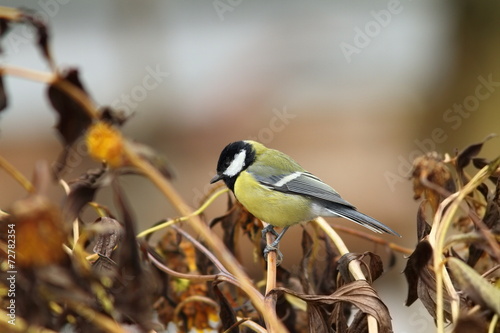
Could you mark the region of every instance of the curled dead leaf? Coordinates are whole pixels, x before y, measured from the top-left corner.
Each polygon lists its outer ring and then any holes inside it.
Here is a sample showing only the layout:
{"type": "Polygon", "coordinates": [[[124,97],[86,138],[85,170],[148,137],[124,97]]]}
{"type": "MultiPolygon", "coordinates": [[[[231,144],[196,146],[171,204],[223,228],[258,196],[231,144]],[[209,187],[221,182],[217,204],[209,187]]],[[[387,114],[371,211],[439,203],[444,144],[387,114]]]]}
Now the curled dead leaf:
{"type": "Polygon", "coordinates": [[[63,81],[67,81],[68,82],[86,94],[85,89],[79,78],[79,73],[77,69],[72,68],[63,73],[59,81],[53,83],[49,86],[48,91],[49,100],[59,116],[56,127],[63,140],[65,146],[70,146],[79,138],[90,125],[92,120],[84,108],[67,93],[58,86],[58,82],[63,81]]]}
{"type": "MultiPolygon", "coordinates": [[[[356,307],[365,315],[371,315],[377,320],[380,332],[392,332],[391,318],[387,307],[381,300],[375,290],[364,280],[356,280],[340,287],[333,293],[329,295],[313,295],[303,294],[284,288],[277,288],[272,290],[270,294],[276,294],[287,293],[303,300],[308,303],[308,308],[310,324],[309,325],[310,329],[324,329],[325,323],[318,322],[323,316],[324,311],[329,312],[330,306],[341,306],[346,302],[356,307]]],[[[312,332],[315,330],[309,330],[312,332]]]]}
{"type": "Polygon", "coordinates": [[[414,195],[414,199],[420,199],[422,195],[427,199],[433,210],[433,212],[436,212],[439,204],[448,192],[454,192],[454,188],[455,188],[452,176],[447,166],[441,157],[435,152],[430,152],[415,159],[413,163],[413,169],[411,177],[413,183],[414,195]]]}

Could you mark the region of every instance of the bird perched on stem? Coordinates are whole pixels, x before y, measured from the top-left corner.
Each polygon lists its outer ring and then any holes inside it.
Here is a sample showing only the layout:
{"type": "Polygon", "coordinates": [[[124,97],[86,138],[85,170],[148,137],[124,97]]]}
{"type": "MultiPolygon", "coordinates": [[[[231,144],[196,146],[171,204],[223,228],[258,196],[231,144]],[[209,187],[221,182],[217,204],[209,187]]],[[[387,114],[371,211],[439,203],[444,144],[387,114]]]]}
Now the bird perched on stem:
{"type": "Polygon", "coordinates": [[[209,183],[214,183],[222,179],[228,188],[232,190],[237,200],[252,214],[259,219],[270,224],[262,230],[263,237],[268,231],[276,236],[275,242],[267,245],[264,251],[265,258],[270,251],[277,251],[279,263],[282,259],[282,255],[277,248],[280,241],[290,226],[312,220],[319,216],[335,216],[342,217],[359,224],[377,233],[386,233],[400,236],[395,231],[373,218],[360,212],[351,204],[345,200],[331,187],[312,174],[305,170],[291,158],[282,152],[268,148],[257,142],[248,140],[229,143],[222,151],[217,164],[217,174],[209,183]],[[284,229],[278,234],[273,227],[280,227],[284,229]]]}

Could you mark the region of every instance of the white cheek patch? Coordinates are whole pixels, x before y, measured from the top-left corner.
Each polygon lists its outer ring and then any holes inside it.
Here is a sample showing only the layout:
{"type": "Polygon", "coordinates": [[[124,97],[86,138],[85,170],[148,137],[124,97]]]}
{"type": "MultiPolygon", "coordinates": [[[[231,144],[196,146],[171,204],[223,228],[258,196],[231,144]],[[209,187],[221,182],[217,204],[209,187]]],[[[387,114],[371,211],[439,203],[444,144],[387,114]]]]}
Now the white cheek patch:
{"type": "Polygon", "coordinates": [[[240,172],[241,172],[243,168],[245,165],[246,154],[246,150],[242,150],[237,154],[236,154],[233,160],[229,166],[223,173],[225,175],[229,177],[232,177],[236,175],[240,172]]]}
{"type": "Polygon", "coordinates": [[[302,172],[295,172],[293,173],[288,175],[284,177],[280,180],[274,184],[274,186],[279,187],[281,187],[285,185],[289,182],[294,180],[299,177],[304,173],[302,172]]]}

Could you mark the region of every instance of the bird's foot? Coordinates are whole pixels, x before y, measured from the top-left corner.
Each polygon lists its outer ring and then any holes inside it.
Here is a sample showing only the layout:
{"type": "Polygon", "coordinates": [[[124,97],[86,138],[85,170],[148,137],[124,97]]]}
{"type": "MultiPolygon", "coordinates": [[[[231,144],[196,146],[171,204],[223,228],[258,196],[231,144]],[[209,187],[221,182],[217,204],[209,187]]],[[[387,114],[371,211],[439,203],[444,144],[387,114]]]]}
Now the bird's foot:
{"type": "Polygon", "coordinates": [[[262,233],[262,237],[265,238],[267,233],[269,233],[269,232],[275,236],[276,237],[280,236],[279,235],[278,232],[275,231],[273,225],[268,224],[267,226],[263,228],[262,233]]]}
{"type": "Polygon", "coordinates": [[[279,249],[277,245],[279,245],[274,242],[271,244],[266,245],[266,246],[263,252],[266,263],[268,260],[268,254],[273,251],[276,252],[276,265],[279,266],[283,260],[283,255],[279,249]]]}

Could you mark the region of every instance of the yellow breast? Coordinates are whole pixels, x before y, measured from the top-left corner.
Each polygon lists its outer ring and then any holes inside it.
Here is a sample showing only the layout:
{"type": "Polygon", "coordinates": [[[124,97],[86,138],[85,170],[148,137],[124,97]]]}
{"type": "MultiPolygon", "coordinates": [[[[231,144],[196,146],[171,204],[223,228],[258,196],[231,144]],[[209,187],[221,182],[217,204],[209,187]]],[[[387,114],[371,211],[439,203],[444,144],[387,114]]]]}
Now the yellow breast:
{"type": "Polygon", "coordinates": [[[261,185],[254,179],[250,173],[245,171],[240,174],[235,183],[234,189],[234,193],[237,199],[248,211],[261,220],[275,226],[284,227],[301,222],[310,220],[316,217],[311,212],[310,206],[312,201],[306,197],[298,195],[288,194],[271,190],[261,185]]]}

